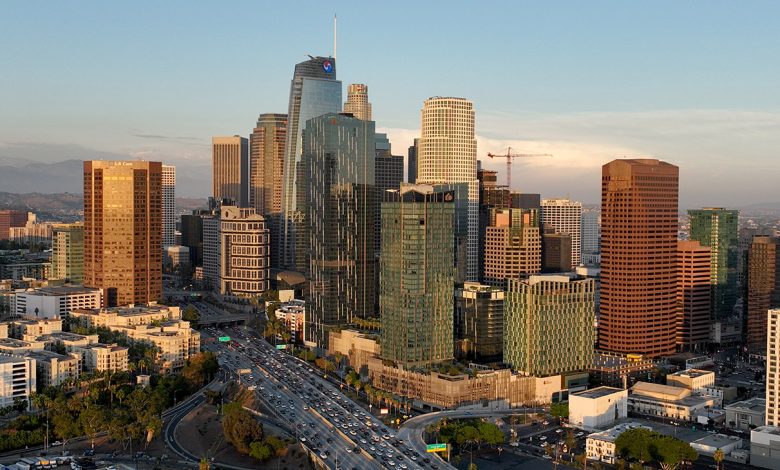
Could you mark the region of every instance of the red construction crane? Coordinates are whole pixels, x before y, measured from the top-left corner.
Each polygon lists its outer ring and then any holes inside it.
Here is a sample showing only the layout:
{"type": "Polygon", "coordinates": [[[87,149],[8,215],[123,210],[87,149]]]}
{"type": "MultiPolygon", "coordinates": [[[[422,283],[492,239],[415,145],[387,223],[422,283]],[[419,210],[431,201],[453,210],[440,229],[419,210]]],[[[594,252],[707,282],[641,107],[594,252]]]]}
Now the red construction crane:
{"type": "Polygon", "coordinates": [[[511,167],[512,159],[517,158],[545,157],[553,157],[553,154],[513,154],[511,147],[508,147],[506,154],[498,154],[488,153],[487,156],[491,158],[506,158],[507,174],[507,187],[511,192],[511,167]]]}

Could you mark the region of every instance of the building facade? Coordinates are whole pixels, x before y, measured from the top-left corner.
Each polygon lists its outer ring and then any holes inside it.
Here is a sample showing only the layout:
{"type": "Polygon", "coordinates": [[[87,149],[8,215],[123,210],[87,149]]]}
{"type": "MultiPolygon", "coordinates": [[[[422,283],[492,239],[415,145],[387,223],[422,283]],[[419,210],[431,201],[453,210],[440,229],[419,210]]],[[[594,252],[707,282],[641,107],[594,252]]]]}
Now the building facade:
{"type": "Polygon", "coordinates": [[[373,121],[365,121],[343,114],[327,114],[307,121],[304,136],[304,163],[311,173],[306,176],[308,182],[307,201],[310,264],[309,269],[309,296],[307,300],[306,340],[326,349],[329,328],[352,322],[355,317],[366,318],[375,316],[375,260],[374,255],[375,219],[375,126],[373,121]]]}
{"type": "Polygon", "coordinates": [[[677,246],[677,315],[676,340],[678,348],[685,351],[694,351],[706,350],[710,335],[711,286],[710,288],[711,257],[710,248],[703,246],[697,241],[678,241],[677,246]]]}
{"type": "Polygon", "coordinates": [[[541,202],[541,220],[543,225],[549,225],[559,234],[569,234],[571,238],[571,268],[566,270],[572,270],[581,264],[581,228],[582,206],[580,202],[567,199],[543,199],[541,202]]]}
{"type": "Polygon", "coordinates": [[[540,273],[542,257],[541,250],[541,236],[539,224],[539,212],[535,209],[491,209],[488,224],[485,231],[484,266],[483,279],[484,283],[498,287],[505,288],[507,280],[540,273]]]}
{"type": "Polygon", "coordinates": [[[602,386],[569,395],[569,422],[574,426],[585,430],[605,429],[614,425],[616,421],[627,417],[628,390],[602,386]]]}
{"type": "Polygon", "coordinates": [[[599,347],[605,350],[626,353],[636,353],[654,357],[675,352],[676,341],[676,252],[678,221],[678,200],[679,170],[676,166],[655,159],[620,159],[602,166],[602,189],[601,282],[599,331],[599,347]]]}
{"type": "Polygon", "coordinates": [[[52,264],[50,276],[51,279],[62,280],[76,284],[81,284],[83,281],[84,269],[84,224],[81,222],[70,224],[54,224],[52,227],[52,253],[51,262],[52,264]]]}
{"type": "Polygon", "coordinates": [[[270,276],[269,263],[269,232],[266,227],[264,217],[256,213],[254,209],[231,206],[222,206],[220,210],[219,235],[219,293],[249,297],[260,295],[269,289],[270,276]]]}
{"type": "Polygon", "coordinates": [[[102,304],[102,293],[100,289],[86,288],[75,286],[54,286],[15,292],[11,311],[20,316],[29,316],[43,319],[60,318],[66,317],[71,310],[79,308],[100,308],[102,304]]]}
{"type": "Polygon", "coordinates": [[[176,219],[175,198],[176,170],[175,166],[162,164],[162,209],[163,213],[162,220],[162,242],[163,248],[170,246],[175,245],[176,219]]]}
{"type": "Polygon", "coordinates": [[[130,161],[84,161],[84,286],[103,289],[104,294],[103,301],[107,305],[143,304],[159,300],[162,296],[162,164],[158,162],[130,161]]]}
{"type": "Polygon", "coordinates": [[[368,100],[368,86],[364,84],[350,84],[348,87],[347,100],[344,104],[343,109],[344,113],[352,114],[354,118],[361,120],[368,121],[372,121],[372,108],[371,104],[368,100]]]}
{"type": "Polygon", "coordinates": [[[202,243],[203,249],[203,260],[202,267],[204,283],[208,289],[218,290],[220,286],[220,265],[221,251],[220,228],[220,217],[218,213],[202,215],[202,229],[203,239],[202,243]]]}
{"type": "Polygon", "coordinates": [[[767,310],[780,305],[780,238],[764,236],[754,236],[747,255],[747,272],[745,302],[745,311],[743,332],[748,349],[754,353],[763,354],[767,351],[766,332],[767,310]]]}
{"type": "Polygon", "coordinates": [[[504,361],[520,372],[536,376],[547,376],[586,370],[592,365],[595,335],[594,325],[595,285],[593,279],[581,278],[573,274],[535,275],[526,280],[511,279],[508,283],[505,306],[504,361]]]}
{"type": "Polygon", "coordinates": [[[414,138],[414,144],[408,148],[407,161],[407,177],[406,181],[411,184],[415,184],[417,180],[418,168],[418,161],[417,154],[419,146],[419,138],[414,138]]]}
{"type": "Polygon", "coordinates": [[[8,240],[10,235],[10,227],[24,227],[27,221],[27,211],[9,210],[0,210],[0,240],[8,240]]]}
{"type": "Polygon", "coordinates": [[[31,395],[37,391],[36,370],[36,363],[35,359],[28,357],[23,357],[0,354],[0,408],[13,406],[17,400],[24,400],[29,402],[31,395]]]}
{"type": "Polygon", "coordinates": [[[778,363],[780,363],[780,309],[769,309],[767,313],[766,330],[766,339],[767,343],[766,354],[767,373],[766,378],[766,425],[780,427],[780,372],[778,372],[778,363]]]}
{"type": "Polygon", "coordinates": [[[503,290],[492,286],[468,282],[455,291],[455,318],[454,322],[455,344],[455,356],[461,360],[482,361],[501,361],[503,349],[504,315],[504,300],[505,294],[503,290]]]}
{"type": "Polygon", "coordinates": [[[382,206],[382,247],[380,285],[381,354],[383,358],[405,365],[423,365],[449,360],[453,358],[453,296],[454,292],[453,239],[454,199],[452,192],[437,192],[429,185],[405,185],[398,191],[386,191],[382,206]]]}
{"type": "Polygon", "coordinates": [[[250,136],[250,207],[254,208],[257,213],[265,216],[271,214],[280,214],[282,210],[282,186],[284,166],[284,154],[287,130],[287,114],[282,114],[267,113],[259,115],[256,126],[250,136]]]}
{"type": "Polygon", "coordinates": [[[231,199],[238,207],[247,207],[249,190],[249,163],[248,140],[237,135],[232,136],[218,136],[212,137],[212,195],[217,200],[231,199]]]}

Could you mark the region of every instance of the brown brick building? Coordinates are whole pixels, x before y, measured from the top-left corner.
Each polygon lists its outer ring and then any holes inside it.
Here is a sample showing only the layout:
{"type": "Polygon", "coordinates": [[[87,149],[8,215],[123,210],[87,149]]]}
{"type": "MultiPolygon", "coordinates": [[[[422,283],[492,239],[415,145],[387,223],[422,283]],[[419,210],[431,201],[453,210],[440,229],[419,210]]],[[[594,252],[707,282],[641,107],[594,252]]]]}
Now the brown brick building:
{"type": "Polygon", "coordinates": [[[778,247],[780,243],[780,238],[767,236],[755,236],[749,246],[748,254],[747,275],[746,311],[744,332],[746,343],[750,351],[762,354],[766,353],[768,309],[780,306],[780,255],[778,247]]]}
{"type": "Polygon", "coordinates": [[[485,284],[504,288],[507,280],[539,273],[541,269],[541,237],[539,223],[539,211],[535,209],[491,209],[489,225],[485,232],[485,246],[483,278],[485,284]]]}
{"type": "Polygon", "coordinates": [[[677,337],[676,341],[679,349],[686,351],[703,350],[706,346],[709,340],[711,297],[710,283],[711,261],[711,252],[709,247],[703,246],[697,241],[678,241],[677,248],[677,337]]]}

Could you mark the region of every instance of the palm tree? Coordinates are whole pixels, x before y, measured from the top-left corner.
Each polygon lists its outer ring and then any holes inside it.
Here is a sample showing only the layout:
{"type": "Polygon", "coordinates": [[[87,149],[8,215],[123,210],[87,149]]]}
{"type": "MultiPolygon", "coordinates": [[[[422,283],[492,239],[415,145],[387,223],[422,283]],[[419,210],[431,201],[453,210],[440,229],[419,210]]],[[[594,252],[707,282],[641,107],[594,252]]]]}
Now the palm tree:
{"type": "Polygon", "coordinates": [[[722,463],[725,457],[725,455],[723,451],[719,449],[717,449],[714,454],[713,458],[717,465],[717,470],[722,470],[722,463]]]}

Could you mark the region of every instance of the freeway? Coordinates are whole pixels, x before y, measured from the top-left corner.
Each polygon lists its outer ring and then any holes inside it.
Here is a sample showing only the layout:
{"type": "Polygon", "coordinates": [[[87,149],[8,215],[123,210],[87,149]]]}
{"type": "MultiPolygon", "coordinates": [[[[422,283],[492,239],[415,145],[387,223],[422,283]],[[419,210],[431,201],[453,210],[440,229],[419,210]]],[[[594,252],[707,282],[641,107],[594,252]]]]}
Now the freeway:
{"type": "Polygon", "coordinates": [[[362,469],[397,468],[401,469],[446,468],[446,464],[431,461],[424,453],[420,453],[395,437],[391,430],[343,394],[306,363],[288,354],[278,351],[265,341],[238,328],[212,329],[206,329],[215,336],[230,336],[239,344],[237,349],[229,348],[226,344],[210,343],[208,347],[216,350],[221,364],[238,375],[240,381],[255,389],[258,399],[282,421],[294,423],[294,431],[302,444],[318,457],[327,468],[342,469],[362,469]]]}

